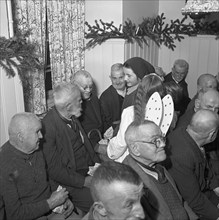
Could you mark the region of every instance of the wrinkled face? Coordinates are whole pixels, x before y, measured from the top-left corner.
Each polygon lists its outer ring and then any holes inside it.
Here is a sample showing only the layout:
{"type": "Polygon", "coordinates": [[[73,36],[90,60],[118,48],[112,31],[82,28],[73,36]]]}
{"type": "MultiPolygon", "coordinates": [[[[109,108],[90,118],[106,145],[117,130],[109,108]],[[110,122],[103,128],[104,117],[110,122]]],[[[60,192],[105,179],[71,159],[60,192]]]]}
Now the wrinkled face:
{"type": "Polygon", "coordinates": [[[125,75],[125,79],[127,87],[132,87],[138,84],[139,82],[139,80],[135,73],[134,73],[132,69],[124,67],[123,66],[123,70],[125,75]]]}
{"type": "Polygon", "coordinates": [[[80,92],[78,90],[78,93],[72,96],[71,100],[68,102],[71,103],[67,106],[67,110],[69,118],[74,115],[75,117],[79,117],[81,114],[82,109],[81,106],[82,101],[80,92]]]}
{"type": "Polygon", "coordinates": [[[125,76],[123,70],[123,69],[115,71],[112,72],[110,77],[112,82],[113,87],[117,90],[124,90],[125,88],[125,76]]]}
{"type": "Polygon", "coordinates": [[[141,129],[141,133],[139,136],[139,140],[136,140],[136,144],[138,145],[138,152],[140,153],[140,157],[144,159],[147,163],[148,165],[160,162],[165,160],[166,159],[165,146],[165,139],[163,138],[162,133],[160,129],[157,125],[153,124],[149,124],[151,125],[142,125],[140,129],[141,129]]]}
{"type": "Polygon", "coordinates": [[[41,127],[42,129],[41,122],[39,120],[36,119],[30,120],[30,123],[27,130],[23,132],[23,145],[25,149],[26,153],[25,151],[26,154],[30,154],[37,150],[39,147],[40,139],[42,138],[41,127]]]}
{"type": "Polygon", "coordinates": [[[217,87],[217,82],[212,80],[209,80],[203,84],[202,89],[205,93],[206,92],[211,89],[215,89],[216,91],[217,87]]]}
{"type": "Polygon", "coordinates": [[[82,76],[81,77],[79,81],[77,81],[77,85],[78,85],[82,95],[82,98],[85,100],[90,98],[92,92],[93,86],[93,82],[91,78],[82,76]]]}
{"type": "Polygon", "coordinates": [[[183,68],[176,65],[172,68],[172,76],[177,82],[181,82],[186,76],[188,72],[188,69],[187,68],[183,68]]]}
{"type": "Polygon", "coordinates": [[[200,106],[199,109],[207,109],[212,111],[216,113],[218,113],[219,107],[219,97],[217,96],[211,95],[213,96],[208,96],[208,95],[206,96],[204,95],[200,102],[200,106]]]}
{"type": "Polygon", "coordinates": [[[118,181],[117,181],[113,183],[112,183],[104,194],[104,198],[103,203],[107,213],[108,220],[137,220],[144,219],[144,212],[142,207],[140,201],[142,195],[143,185],[135,185],[130,183],[118,181]]]}

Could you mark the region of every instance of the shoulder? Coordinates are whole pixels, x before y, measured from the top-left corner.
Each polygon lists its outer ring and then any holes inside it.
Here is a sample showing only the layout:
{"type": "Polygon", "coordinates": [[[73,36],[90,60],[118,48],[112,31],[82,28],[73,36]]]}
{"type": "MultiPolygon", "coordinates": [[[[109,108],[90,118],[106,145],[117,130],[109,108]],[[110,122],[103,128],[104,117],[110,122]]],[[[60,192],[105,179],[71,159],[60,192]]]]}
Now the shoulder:
{"type": "Polygon", "coordinates": [[[164,81],[167,82],[174,80],[172,78],[172,72],[171,72],[169,73],[164,77],[164,81]]]}
{"type": "Polygon", "coordinates": [[[110,86],[104,91],[103,92],[100,97],[100,99],[109,98],[110,98],[113,93],[116,93],[116,90],[115,89],[112,85],[110,86]]]}

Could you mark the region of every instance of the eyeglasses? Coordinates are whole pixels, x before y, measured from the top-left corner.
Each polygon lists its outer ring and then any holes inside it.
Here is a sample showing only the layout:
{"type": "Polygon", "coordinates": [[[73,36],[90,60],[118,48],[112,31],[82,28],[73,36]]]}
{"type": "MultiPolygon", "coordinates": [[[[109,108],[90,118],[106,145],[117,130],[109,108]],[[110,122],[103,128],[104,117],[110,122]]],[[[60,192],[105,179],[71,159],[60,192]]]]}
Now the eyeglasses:
{"type": "Polygon", "coordinates": [[[159,148],[160,147],[162,143],[166,143],[166,138],[162,136],[158,136],[160,137],[157,137],[153,140],[149,142],[147,141],[142,141],[144,140],[140,141],[134,141],[136,142],[143,143],[152,144],[157,148],[159,148]]]}
{"type": "Polygon", "coordinates": [[[93,85],[88,85],[84,86],[84,87],[78,84],[78,86],[84,91],[88,91],[86,90],[92,91],[93,87],[93,85]]]}

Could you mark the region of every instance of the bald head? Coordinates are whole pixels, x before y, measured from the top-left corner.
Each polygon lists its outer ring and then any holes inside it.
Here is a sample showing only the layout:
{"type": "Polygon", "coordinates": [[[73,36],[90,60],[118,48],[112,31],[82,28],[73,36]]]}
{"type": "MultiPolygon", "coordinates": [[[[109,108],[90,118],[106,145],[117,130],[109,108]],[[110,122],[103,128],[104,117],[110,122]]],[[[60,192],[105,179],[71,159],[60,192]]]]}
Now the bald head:
{"type": "Polygon", "coordinates": [[[200,76],[199,77],[197,81],[197,91],[203,90],[203,92],[205,92],[209,90],[209,89],[213,89],[217,90],[218,83],[216,77],[212,75],[207,73],[208,74],[203,74],[200,76]]]}
{"type": "Polygon", "coordinates": [[[213,111],[217,113],[219,109],[219,92],[215,90],[211,89],[206,92],[202,91],[203,90],[199,91],[198,97],[195,101],[195,111],[197,111],[201,109],[207,109],[213,111]]]}
{"type": "Polygon", "coordinates": [[[219,125],[219,121],[218,114],[215,113],[215,112],[208,110],[202,110],[204,109],[197,111],[193,116],[189,125],[192,130],[196,133],[202,136],[207,134],[211,131],[213,130],[217,130],[219,125]]]}
{"type": "Polygon", "coordinates": [[[8,130],[9,136],[9,138],[13,137],[20,132],[24,132],[30,129],[31,125],[34,123],[40,123],[39,119],[35,114],[27,112],[22,112],[24,113],[19,113],[13,116],[10,122],[8,130]]]}
{"type": "Polygon", "coordinates": [[[9,140],[12,145],[23,152],[29,154],[33,152],[38,149],[39,145],[39,139],[42,138],[41,129],[41,123],[37,116],[32,113],[25,112],[23,113],[19,113],[13,116],[10,122],[8,132],[9,130],[9,140]]]}
{"type": "Polygon", "coordinates": [[[127,129],[125,133],[125,140],[127,144],[128,148],[129,147],[137,140],[138,140],[143,136],[150,138],[151,132],[153,133],[152,130],[153,127],[157,127],[158,126],[154,124],[154,122],[148,120],[144,120],[144,122],[140,124],[139,123],[135,121],[130,124],[127,129]]]}

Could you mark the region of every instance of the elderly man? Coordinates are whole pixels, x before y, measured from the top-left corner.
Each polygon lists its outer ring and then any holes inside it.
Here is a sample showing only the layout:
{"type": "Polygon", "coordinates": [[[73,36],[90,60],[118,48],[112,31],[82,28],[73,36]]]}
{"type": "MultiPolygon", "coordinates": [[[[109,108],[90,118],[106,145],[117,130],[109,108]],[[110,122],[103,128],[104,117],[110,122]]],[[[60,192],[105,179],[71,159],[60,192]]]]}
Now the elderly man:
{"type": "Polygon", "coordinates": [[[112,162],[106,162],[97,168],[94,174],[91,184],[91,191],[94,203],[89,213],[82,220],[135,220],[145,219],[145,215],[142,207],[140,202],[142,194],[143,188],[143,184],[137,173],[128,166],[120,163],[112,162]]]}
{"type": "Polygon", "coordinates": [[[79,118],[79,122],[80,121],[82,126],[89,137],[93,145],[95,145],[100,139],[100,138],[97,132],[89,132],[95,129],[99,130],[102,135],[103,131],[103,127],[101,115],[100,105],[99,100],[97,96],[93,91],[93,81],[90,73],[84,70],[80,70],[74,74],[72,80],[70,81],[78,86],[81,92],[83,100],[82,105],[82,109],[83,113],[82,114],[79,118]]]}
{"type": "Polygon", "coordinates": [[[42,139],[41,128],[41,123],[35,115],[31,113],[20,113],[13,116],[9,125],[9,141],[2,146],[0,153],[0,195],[2,195],[2,201],[4,201],[4,208],[6,212],[6,219],[11,220],[38,219],[58,219],[63,220],[70,215],[73,210],[73,205],[68,198],[68,193],[64,187],[62,190],[51,193],[50,185],[47,179],[46,167],[43,155],[39,148],[40,137],[42,139]],[[56,214],[51,211],[60,204],[64,204],[65,210],[62,214],[56,214]]]}
{"type": "Polygon", "coordinates": [[[195,101],[198,97],[198,93],[202,90],[203,92],[207,92],[207,91],[212,89],[217,90],[218,84],[216,77],[212,75],[207,73],[208,74],[204,74],[200,75],[197,81],[197,93],[192,99],[188,105],[186,111],[187,111],[194,108],[195,104],[195,101]]]}
{"type": "Polygon", "coordinates": [[[144,195],[142,204],[146,213],[154,220],[164,220],[162,219],[174,220],[197,219],[195,214],[191,210],[183,201],[177,189],[173,180],[163,166],[158,164],[166,159],[166,154],[164,149],[165,145],[165,140],[160,129],[156,124],[151,121],[145,120],[141,124],[137,124],[135,121],[130,124],[125,134],[125,139],[129,149],[129,154],[122,163],[124,163],[132,167],[139,175],[143,181],[144,185],[144,195]]]}
{"type": "Polygon", "coordinates": [[[173,67],[172,68],[172,72],[171,72],[164,77],[164,82],[168,82],[172,81],[176,83],[182,88],[183,92],[183,100],[180,106],[180,115],[182,115],[185,111],[190,100],[188,92],[188,86],[185,80],[186,77],[188,72],[189,66],[189,65],[185,60],[181,59],[177,59],[174,63],[173,67]]]}
{"type": "Polygon", "coordinates": [[[215,112],[208,110],[198,110],[192,118],[190,123],[187,128],[183,127],[177,129],[170,134],[168,138],[171,151],[171,162],[170,173],[173,177],[183,197],[188,203],[195,213],[202,219],[219,219],[219,211],[218,207],[219,201],[219,183],[208,166],[205,156],[205,152],[204,145],[213,141],[216,137],[219,125],[219,120],[218,116],[215,112]]]}
{"type": "Polygon", "coordinates": [[[215,112],[218,113],[219,107],[219,92],[215,90],[211,89],[205,92],[202,90],[199,91],[198,96],[195,100],[195,104],[194,108],[187,111],[180,117],[178,122],[177,123],[177,127],[187,127],[187,126],[191,120],[191,119],[195,112],[196,112],[201,109],[207,109],[215,112]]]}
{"type": "Polygon", "coordinates": [[[115,63],[117,64],[112,65],[110,78],[112,83],[112,85],[110,86],[101,94],[100,99],[100,103],[102,112],[102,116],[104,128],[104,132],[105,131],[112,126],[115,128],[116,124],[116,122],[120,120],[121,118],[121,111],[124,98],[126,90],[125,87],[125,82],[123,69],[123,65],[119,63],[115,63]]]}
{"type": "Polygon", "coordinates": [[[67,188],[74,204],[83,211],[87,212],[92,204],[92,200],[89,188],[91,177],[87,175],[90,166],[93,166],[95,162],[99,162],[99,159],[94,151],[92,146],[80,123],[77,118],[81,116],[81,94],[78,86],[68,83],[63,83],[58,85],[54,89],[54,102],[55,106],[49,111],[42,121],[43,125],[44,139],[43,146],[43,150],[47,163],[49,176],[54,187],[56,187],[60,184],[67,188]]]}

